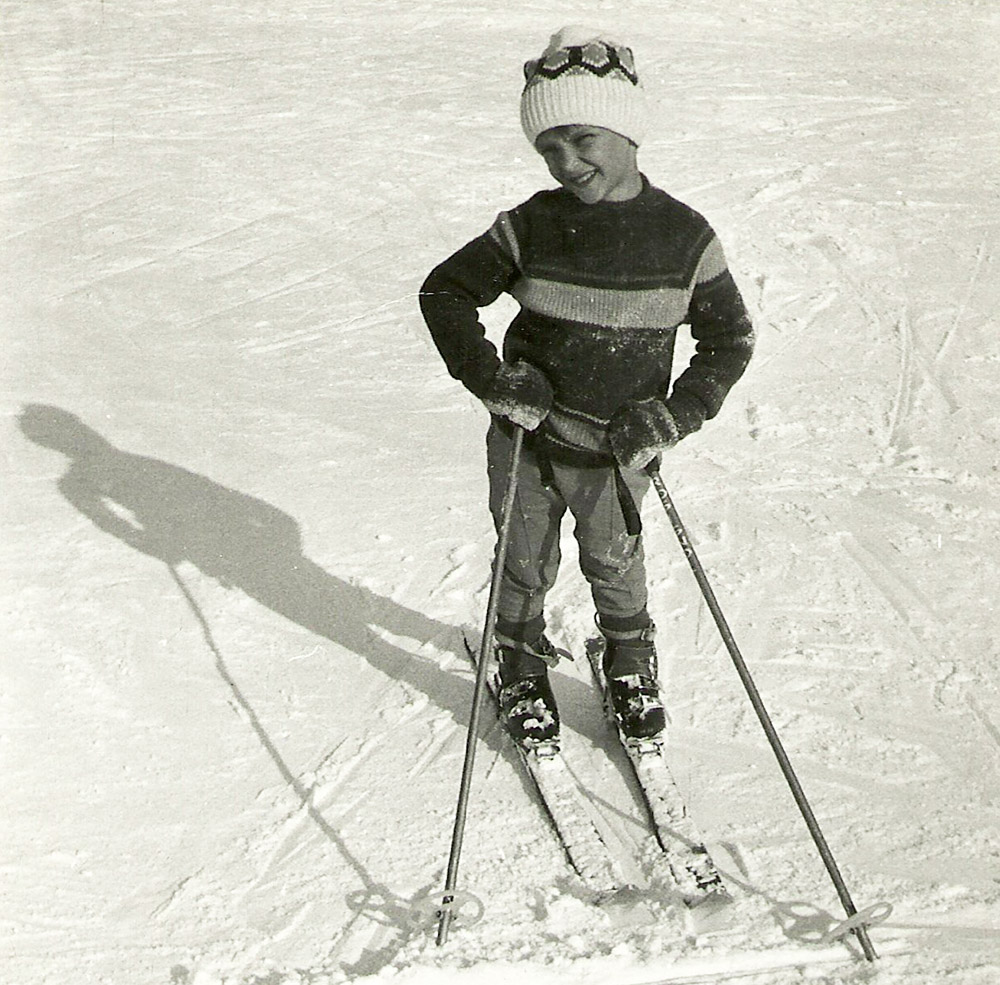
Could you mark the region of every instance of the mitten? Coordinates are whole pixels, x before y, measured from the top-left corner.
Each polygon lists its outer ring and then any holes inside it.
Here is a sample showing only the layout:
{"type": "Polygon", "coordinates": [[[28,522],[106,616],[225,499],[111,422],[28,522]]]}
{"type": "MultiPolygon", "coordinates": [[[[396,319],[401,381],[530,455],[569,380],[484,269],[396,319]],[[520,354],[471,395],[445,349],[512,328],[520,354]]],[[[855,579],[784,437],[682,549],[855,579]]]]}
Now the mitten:
{"type": "Polygon", "coordinates": [[[522,359],[514,364],[503,362],[481,399],[491,413],[504,417],[528,431],[534,431],[547,416],[552,405],[553,393],[551,385],[542,372],[522,359]]]}
{"type": "Polygon", "coordinates": [[[609,422],[608,435],[612,450],[618,462],[626,468],[638,470],[643,468],[659,454],[676,444],[682,436],[678,423],[664,402],[654,397],[640,401],[632,400],[623,405],[609,422]]]}

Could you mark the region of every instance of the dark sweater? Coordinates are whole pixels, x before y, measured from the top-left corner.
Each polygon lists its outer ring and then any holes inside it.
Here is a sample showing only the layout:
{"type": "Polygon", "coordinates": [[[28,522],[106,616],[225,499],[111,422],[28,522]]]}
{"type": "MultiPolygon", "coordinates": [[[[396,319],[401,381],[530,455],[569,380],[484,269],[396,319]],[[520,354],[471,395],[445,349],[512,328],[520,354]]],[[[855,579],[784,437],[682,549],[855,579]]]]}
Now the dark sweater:
{"type": "Polygon", "coordinates": [[[498,217],[490,229],[432,270],[420,292],[421,311],[450,373],[477,396],[487,395],[500,361],[494,346],[487,339],[477,311],[507,291],[522,307],[505,334],[502,358],[511,363],[524,359],[542,371],[554,387],[554,410],[531,437],[533,445],[558,460],[580,465],[606,464],[611,460],[606,430],[609,419],[628,399],[665,398],[683,437],[717,414],[727,393],[744,371],[753,349],[753,329],[715,233],[701,215],[643,180],[642,192],[630,201],[583,204],[565,190],[544,191],[498,217]],[[673,353],[677,327],[687,322],[697,345],[690,364],[670,388],[673,353]]]}

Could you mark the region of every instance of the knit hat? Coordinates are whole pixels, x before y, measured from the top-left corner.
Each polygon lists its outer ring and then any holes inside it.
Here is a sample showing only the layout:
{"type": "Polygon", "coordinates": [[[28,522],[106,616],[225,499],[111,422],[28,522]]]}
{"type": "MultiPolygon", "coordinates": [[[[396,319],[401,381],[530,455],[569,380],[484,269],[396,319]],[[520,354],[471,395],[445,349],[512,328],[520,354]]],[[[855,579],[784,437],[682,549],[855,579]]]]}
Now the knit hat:
{"type": "Polygon", "coordinates": [[[521,99],[521,123],[526,136],[533,146],[540,133],[553,127],[572,124],[598,126],[615,132],[640,145],[647,127],[647,113],[644,91],[638,79],[631,49],[592,30],[577,26],[567,26],[554,34],[542,56],[524,63],[525,84],[521,99]]]}

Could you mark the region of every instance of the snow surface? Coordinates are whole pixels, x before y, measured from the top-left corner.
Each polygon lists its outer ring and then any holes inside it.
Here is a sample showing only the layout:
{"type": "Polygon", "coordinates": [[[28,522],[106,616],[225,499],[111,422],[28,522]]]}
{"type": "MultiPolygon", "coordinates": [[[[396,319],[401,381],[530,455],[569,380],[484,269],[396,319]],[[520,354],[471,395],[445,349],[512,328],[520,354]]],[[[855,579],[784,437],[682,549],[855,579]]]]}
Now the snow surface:
{"type": "MultiPolygon", "coordinates": [[[[4,4],[3,21],[3,614],[0,980],[11,985],[250,985],[767,982],[995,983],[1000,977],[1000,807],[998,306],[1000,20],[990,0],[690,0],[674,3],[465,0],[285,0],[51,0],[4,4]],[[760,331],[757,356],[718,419],[671,453],[663,471],[859,906],[891,901],[895,913],[871,934],[882,958],[873,973],[852,944],[818,943],[841,910],[655,498],[645,504],[651,579],[673,725],[670,762],[738,900],[722,915],[686,914],[666,885],[648,882],[648,829],[580,666],[556,674],[571,760],[637,890],[619,905],[599,908],[580,891],[491,716],[480,746],[459,884],[485,901],[486,917],[437,948],[414,903],[442,887],[472,689],[459,634],[481,622],[492,540],[485,504],[483,409],[446,375],[419,318],[414,293],[431,266],[549,180],[516,125],[520,67],[562,23],[605,24],[631,40],[656,105],[656,124],[639,160],[653,181],[702,211],[718,230],[760,331]]],[[[549,617],[555,642],[579,649],[592,623],[571,542],[549,617]]],[[[497,339],[512,308],[501,303],[486,316],[497,339]]]]}

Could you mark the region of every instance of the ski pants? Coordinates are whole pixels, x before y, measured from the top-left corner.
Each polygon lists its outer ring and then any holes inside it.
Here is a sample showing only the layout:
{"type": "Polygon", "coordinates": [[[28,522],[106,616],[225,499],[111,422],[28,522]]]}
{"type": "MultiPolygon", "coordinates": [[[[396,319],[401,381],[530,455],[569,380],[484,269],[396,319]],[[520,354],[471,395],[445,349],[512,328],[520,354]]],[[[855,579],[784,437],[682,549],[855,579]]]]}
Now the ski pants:
{"type": "MultiPolygon", "coordinates": [[[[607,622],[620,623],[642,614],[638,624],[645,625],[647,590],[641,534],[629,532],[613,468],[578,468],[555,462],[543,462],[524,444],[509,534],[508,552],[501,581],[498,608],[498,630],[532,642],[544,629],[545,598],[555,581],[561,560],[560,528],[567,509],[573,516],[581,570],[588,583],[597,612],[607,622]]],[[[494,423],[487,434],[487,459],[490,493],[490,508],[498,532],[507,485],[512,441],[494,423]]],[[[648,489],[651,479],[643,472],[622,469],[621,475],[635,504],[639,504],[648,489]]]]}

